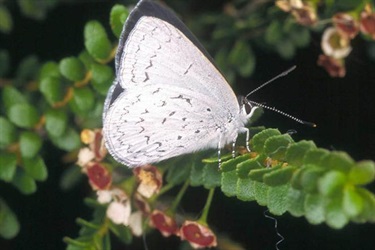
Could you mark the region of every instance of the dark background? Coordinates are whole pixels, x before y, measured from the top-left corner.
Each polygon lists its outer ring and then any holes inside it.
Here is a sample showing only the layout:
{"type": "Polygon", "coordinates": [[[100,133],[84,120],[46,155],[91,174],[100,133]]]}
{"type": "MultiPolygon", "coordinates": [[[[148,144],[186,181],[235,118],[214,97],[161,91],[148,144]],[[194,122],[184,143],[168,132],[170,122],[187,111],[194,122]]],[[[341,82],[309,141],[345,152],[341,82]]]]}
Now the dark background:
{"type": "MultiPolygon", "coordinates": [[[[257,125],[279,128],[283,133],[292,128],[299,133],[293,135],[295,140],[308,139],[312,140],[320,147],[346,151],[356,160],[368,159],[375,160],[375,63],[367,57],[368,43],[358,37],[353,42],[353,51],[347,59],[347,77],[340,79],[333,79],[321,68],[316,65],[317,58],[320,53],[320,36],[314,35],[309,48],[299,50],[296,57],[289,61],[282,60],[277,55],[256,50],[257,60],[256,72],[251,79],[240,79],[237,83],[237,94],[245,94],[257,86],[293,65],[297,65],[297,70],[253,95],[252,99],[276,107],[301,119],[314,122],[319,126],[315,128],[303,126],[289,119],[269,111],[264,114],[257,125]]],[[[64,153],[47,144],[44,150],[50,176],[46,182],[38,183],[38,190],[35,194],[27,196],[22,195],[12,187],[0,182],[0,194],[17,215],[21,224],[21,232],[14,240],[8,241],[0,239],[0,250],[19,249],[65,249],[65,244],[61,241],[64,236],[77,237],[79,228],[74,222],[77,217],[89,219],[92,211],[83,204],[83,198],[91,193],[86,181],[71,191],[62,193],[58,185],[61,174],[69,166],[61,165],[59,160],[64,153]]],[[[36,54],[42,62],[49,60],[58,61],[64,57],[78,54],[83,48],[83,28],[85,23],[92,19],[99,19],[108,29],[108,15],[113,4],[120,1],[99,0],[78,2],[74,4],[62,4],[48,13],[47,19],[41,22],[29,19],[21,15],[16,5],[10,6],[15,21],[14,30],[8,35],[0,34],[0,47],[10,50],[13,70],[17,66],[21,59],[30,54],[36,54]]],[[[274,249],[277,238],[272,221],[264,217],[263,213],[265,209],[254,202],[248,203],[226,197],[220,192],[216,192],[209,217],[209,222],[216,232],[225,234],[243,245],[247,249],[274,249]]],[[[325,225],[313,226],[308,224],[304,218],[294,218],[288,214],[278,217],[278,230],[287,239],[280,245],[280,249],[375,249],[375,225],[348,224],[343,230],[334,230],[325,225]]],[[[200,188],[191,188],[181,206],[182,210],[198,214],[204,203],[205,196],[200,188]]],[[[176,249],[179,242],[176,238],[164,239],[157,231],[146,238],[149,249],[176,249]]],[[[183,15],[189,12],[220,9],[223,1],[201,1],[189,1],[189,9],[176,9],[176,12],[183,15]]],[[[112,249],[145,249],[140,238],[131,246],[119,246],[112,249]]],[[[374,184],[370,189],[375,191],[374,184]]]]}

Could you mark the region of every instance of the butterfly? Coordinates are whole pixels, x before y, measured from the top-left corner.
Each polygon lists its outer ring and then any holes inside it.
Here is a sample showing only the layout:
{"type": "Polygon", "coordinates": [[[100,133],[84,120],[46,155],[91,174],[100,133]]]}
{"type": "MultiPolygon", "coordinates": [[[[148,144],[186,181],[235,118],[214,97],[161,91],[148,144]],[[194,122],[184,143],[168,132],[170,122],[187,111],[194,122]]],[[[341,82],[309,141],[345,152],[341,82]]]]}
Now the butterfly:
{"type": "Polygon", "coordinates": [[[213,60],[204,48],[195,37],[170,9],[150,0],[141,0],[132,11],[125,23],[120,39],[115,61],[116,73],[116,78],[108,93],[104,106],[103,119],[103,134],[108,151],[117,161],[131,168],[210,148],[216,148],[220,151],[223,146],[229,143],[235,144],[239,133],[246,133],[247,141],[249,140],[249,130],[245,126],[256,109],[246,98],[237,98],[230,86],[215,64],[213,60]]]}

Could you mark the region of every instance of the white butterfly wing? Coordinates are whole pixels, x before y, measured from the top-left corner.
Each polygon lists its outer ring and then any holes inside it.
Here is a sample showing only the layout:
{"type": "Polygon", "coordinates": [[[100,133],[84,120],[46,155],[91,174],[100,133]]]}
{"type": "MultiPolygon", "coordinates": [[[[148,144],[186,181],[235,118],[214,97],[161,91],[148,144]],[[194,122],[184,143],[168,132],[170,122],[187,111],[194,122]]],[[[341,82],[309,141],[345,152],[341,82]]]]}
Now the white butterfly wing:
{"type": "Polygon", "coordinates": [[[131,167],[159,161],[183,154],[190,153],[208,147],[218,147],[219,137],[225,137],[224,141],[234,140],[237,136],[239,128],[243,126],[244,120],[239,118],[240,112],[237,100],[231,88],[217,69],[195,45],[178,29],[164,20],[151,16],[141,16],[127,36],[119,62],[116,83],[120,84],[123,90],[115,99],[112,95],[115,91],[116,86],[111,87],[110,96],[106,100],[104,117],[103,132],[109,152],[119,161],[131,167]]]}
{"type": "Polygon", "coordinates": [[[136,89],[132,88],[120,95],[109,110],[107,115],[105,128],[106,140],[107,146],[114,157],[119,161],[129,166],[140,166],[152,162],[156,162],[176,156],[196,151],[204,148],[217,146],[218,139],[221,133],[220,128],[216,120],[215,112],[220,112],[220,110],[215,110],[215,105],[204,100],[209,100],[204,95],[176,87],[164,88],[162,84],[147,84],[142,87],[142,94],[136,89]]]}
{"type": "Polygon", "coordinates": [[[126,43],[125,43],[123,56],[121,60],[124,62],[120,67],[118,72],[121,85],[124,89],[135,87],[139,85],[147,84],[150,79],[155,83],[162,83],[166,85],[176,85],[205,94],[223,104],[227,104],[238,106],[237,100],[232,90],[224,78],[216,68],[188,38],[180,31],[169,23],[155,17],[145,16],[139,19],[139,20],[130,34],[126,43]]]}

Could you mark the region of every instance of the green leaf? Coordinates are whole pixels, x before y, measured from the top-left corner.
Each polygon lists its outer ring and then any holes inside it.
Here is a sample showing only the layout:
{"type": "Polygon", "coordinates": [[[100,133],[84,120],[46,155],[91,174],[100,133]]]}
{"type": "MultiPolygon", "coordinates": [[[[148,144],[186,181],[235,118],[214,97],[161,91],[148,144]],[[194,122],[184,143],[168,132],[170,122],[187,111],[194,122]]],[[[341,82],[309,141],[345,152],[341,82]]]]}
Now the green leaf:
{"type": "Polygon", "coordinates": [[[14,177],[12,181],[13,184],[21,193],[26,195],[34,193],[36,191],[37,187],[34,179],[25,173],[23,170],[19,169],[14,177]]]}
{"type": "Polygon", "coordinates": [[[42,145],[42,140],[40,136],[33,132],[29,131],[25,131],[21,133],[20,138],[20,149],[22,157],[29,158],[31,158],[35,156],[39,151],[42,145]]]}
{"type": "Polygon", "coordinates": [[[12,143],[16,141],[16,130],[15,126],[11,123],[5,118],[0,116],[0,148],[4,148],[12,143]]]}
{"type": "Polygon", "coordinates": [[[264,183],[270,186],[278,186],[283,185],[289,183],[292,176],[295,170],[295,168],[291,166],[285,166],[287,167],[282,167],[271,172],[265,174],[263,178],[264,183]]]}
{"type": "Polygon", "coordinates": [[[81,168],[76,166],[77,165],[73,165],[64,170],[64,171],[60,179],[59,185],[62,191],[69,191],[71,190],[82,180],[83,176],[81,170],[81,168]]]}
{"type": "Polygon", "coordinates": [[[1,64],[0,71],[0,77],[4,77],[9,71],[10,67],[10,58],[8,50],[0,49],[0,66],[1,64]]]}
{"type": "Polygon", "coordinates": [[[79,114],[84,113],[91,110],[94,106],[95,102],[94,94],[92,90],[90,88],[86,87],[81,87],[83,88],[75,88],[73,97],[70,101],[69,103],[71,107],[74,112],[79,114]]]}
{"type": "Polygon", "coordinates": [[[204,182],[204,167],[205,165],[200,162],[195,162],[197,161],[193,162],[192,167],[190,173],[190,185],[193,186],[203,186],[204,182]]]}
{"type": "Polygon", "coordinates": [[[110,57],[112,49],[112,46],[110,41],[108,38],[104,28],[99,21],[90,21],[85,25],[84,32],[85,46],[90,55],[94,58],[99,61],[106,60],[110,57]]]}
{"type": "Polygon", "coordinates": [[[10,107],[15,105],[16,104],[23,104],[27,103],[26,97],[19,91],[15,88],[13,87],[7,86],[3,88],[2,92],[2,100],[5,108],[8,113],[10,111],[8,111],[10,107]]]}
{"type": "Polygon", "coordinates": [[[39,115],[35,107],[29,104],[23,103],[19,103],[21,104],[15,104],[9,108],[8,116],[10,121],[14,123],[16,125],[22,128],[32,128],[38,123],[39,119],[39,115]]]}
{"type": "Polygon", "coordinates": [[[358,216],[354,218],[354,221],[362,223],[369,222],[375,223],[375,198],[374,194],[363,188],[356,188],[356,192],[360,195],[363,201],[363,207],[362,211],[358,216]]]}
{"type": "Polygon", "coordinates": [[[251,170],[260,169],[264,168],[264,165],[262,165],[262,161],[263,163],[265,159],[265,156],[263,155],[257,155],[255,158],[246,160],[238,164],[237,165],[237,173],[239,178],[248,178],[251,170]]]}
{"type": "Polygon", "coordinates": [[[39,67],[40,67],[38,58],[33,55],[23,58],[17,69],[16,75],[15,82],[14,84],[18,86],[23,85],[27,82],[27,81],[36,79],[39,72],[39,67]]]}
{"type": "Polygon", "coordinates": [[[85,78],[86,70],[86,69],[83,63],[78,58],[74,57],[69,57],[62,59],[59,64],[59,69],[62,75],[69,80],[74,82],[83,80],[85,78]]]}
{"type": "Polygon", "coordinates": [[[0,32],[7,33],[9,33],[13,28],[13,22],[12,17],[8,9],[2,4],[1,6],[0,4],[0,32]]]}
{"type": "Polygon", "coordinates": [[[243,154],[245,155],[241,155],[224,162],[221,165],[221,171],[224,172],[231,171],[236,169],[237,165],[238,164],[244,161],[249,159],[249,155],[247,154],[243,154]]]}
{"type": "Polygon", "coordinates": [[[264,148],[264,153],[268,156],[274,160],[285,160],[285,154],[289,146],[289,145],[293,143],[293,139],[291,138],[289,134],[285,134],[281,135],[273,136],[266,140],[264,148]]]}
{"type": "Polygon", "coordinates": [[[47,168],[43,160],[40,156],[37,156],[33,158],[23,158],[23,162],[25,171],[25,173],[34,179],[38,181],[42,181],[46,180],[48,175],[47,170],[47,168]]]}
{"type": "Polygon", "coordinates": [[[299,173],[300,182],[300,186],[302,187],[305,192],[315,192],[317,191],[318,181],[322,174],[324,174],[325,170],[315,165],[306,165],[299,173]]]}
{"type": "Polygon", "coordinates": [[[90,69],[92,64],[96,64],[97,63],[93,57],[89,54],[87,50],[83,50],[79,55],[78,57],[80,61],[84,64],[86,69],[90,69]]]}
{"type": "Polygon", "coordinates": [[[262,154],[264,150],[264,146],[267,139],[273,136],[274,136],[282,134],[276,129],[266,129],[256,134],[251,140],[251,148],[256,152],[260,154],[262,154]]]}
{"type": "Polygon", "coordinates": [[[362,212],[364,206],[364,202],[362,197],[357,191],[354,187],[348,187],[344,189],[343,196],[343,208],[346,214],[350,216],[350,217],[354,217],[358,215],[362,212]]]}
{"type": "Polygon", "coordinates": [[[238,177],[236,171],[237,170],[233,170],[231,171],[230,171],[222,173],[221,178],[221,189],[224,194],[229,197],[236,196],[237,192],[237,185],[238,177]]]}
{"type": "Polygon", "coordinates": [[[328,150],[319,148],[317,149],[312,149],[306,152],[305,157],[304,155],[303,163],[306,164],[316,164],[322,161],[322,159],[323,159],[329,155],[330,153],[328,150]]]}
{"type": "Polygon", "coordinates": [[[286,162],[291,165],[296,166],[300,166],[303,164],[303,160],[305,156],[307,151],[317,148],[313,141],[308,141],[304,140],[290,145],[287,151],[285,156],[286,162]]]}
{"type": "Polygon", "coordinates": [[[100,94],[105,95],[107,94],[108,90],[112,83],[114,79],[114,74],[112,69],[113,68],[106,65],[102,65],[96,63],[91,65],[92,77],[92,84],[93,86],[100,94]]]}
{"type": "Polygon", "coordinates": [[[204,187],[208,189],[214,188],[215,187],[219,187],[221,183],[221,174],[219,170],[218,165],[214,164],[206,164],[204,168],[204,187]]]}
{"type": "Polygon", "coordinates": [[[130,229],[130,227],[126,227],[122,225],[117,225],[111,222],[110,224],[109,222],[109,228],[112,233],[121,241],[126,244],[130,244],[132,241],[133,237],[132,232],[130,229]]]}
{"type": "Polygon", "coordinates": [[[318,189],[320,193],[326,196],[332,196],[336,194],[341,191],[346,181],[347,180],[346,175],[339,171],[337,171],[331,170],[333,171],[329,171],[319,178],[318,183],[318,189]]]}
{"type": "MultiPolygon", "coordinates": [[[[219,48],[214,56],[214,60],[220,69],[225,74],[223,75],[227,76],[229,70],[228,59],[228,48],[224,47],[220,47],[222,48],[219,48]]],[[[232,81],[227,81],[230,82],[232,81]]],[[[228,78],[227,80],[229,80],[228,78]]]]}
{"type": "Polygon", "coordinates": [[[304,27],[298,26],[299,27],[292,32],[288,34],[290,35],[289,37],[292,43],[298,48],[303,48],[308,46],[310,42],[311,39],[309,30],[308,29],[304,27]]]}
{"type": "Polygon", "coordinates": [[[51,135],[55,137],[59,137],[60,136],[66,131],[67,123],[68,119],[66,111],[65,111],[61,109],[49,109],[45,114],[45,127],[49,135],[51,135]]]}
{"type": "Polygon", "coordinates": [[[127,18],[129,14],[129,11],[125,6],[117,4],[113,6],[110,13],[110,24],[113,32],[117,38],[119,38],[121,34],[125,21],[127,18]]]}
{"type": "Polygon", "coordinates": [[[303,216],[305,213],[304,209],[305,197],[305,193],[292,187],[290,187],[287,194],[287,209],[293,216],[298,217],[303,216]]]}
{"type": "Polygon", "coordinates": [[[304,209],[306,214],[306,218],[311,224],[316,225],[322,223],[325,219],[325,201],[324,197],[318,194],[307,194],[306,197],[304,205],[304,209]]]}
{"type": "Polygon", "coordinates": [[[283,39],[276,44],[275,48],[278,53],[283,59],[287,59],[287,60],[291,59],[295,56],[296,50],[295,46],[294,45],[291,41],[287,39],[283,39]]]}
{"type": "Polygon", "coordinates": [[[281,168],[280,164],[279,166],[274,167],[270,167],[259,169],[255,169],[250,171],[248,177],[250,177],[252,180],[260,182],[263,182],[263,179],[265,175],[274,171],[281,168]]]}
{"type": "Polygon", "coordinates": [[[343,197],[339,196],[329,201],[329,202],[326,207],[326,214],[325,212],[326,223],[331,227],[335,229],[340,229],[342,228],[348,223],[349,219],[345,213],[343,211],[342,202],[342,198],[343,197]]]}
{"type": "Polygon", "coordinates": [[[349,181],[354,184],[359,185],[364,185],[372,182],[375,178],[375,163],[372,161],[363,161],[356,163],[350,170],[348,177],[349,181]]]}
{"type": "Polygon", "coordinates": [[[266,206],[268,201],[268,191],[269,187],[265,184],[260,182],[254,181],[253,184],[254,195],[255,199],[259,205],[266,206]]]}
{"type": "Polygon", "coordinates": [[[287,204],[288,206],[287,200],[287,196],[290,185],[288,184],[284,185],[282,185],[275,187],[271,187],[268,189],[268,193],[267,197],[268,201],[267,202],[270,213],[274,214],[275,215],[281,215],[287,211],[287,204]]]}
{"type": "Polygon", "coordinates": [[[242,179],[238,179],[237,184],[237,188],[236,192],[237,194],[237,198],[243,201],[251,201],[255,200],[255,198],[254,181],[249,178],[245,179],[244,178],[242,179]]]}
{"type": "Polygon", "coordinates": [[[14,177],[16,171],[17,163],[17,158],[16,154],[10,153],[0,153],[0,179],[5,181],[8,182],[12,181],[12,180],[14,177]]]}
{"type": "Polygon", "coordinates": [[[330,169],[335,170],[341,171],[346,173],[350,171],[350,169],[354,166],[355,162],[354,161],[347,153],[343,152],[331,152],[330,154],[322,158],[322,161],[319,163],[323,166],[330,169]]]}
{"type": "Polygon", "coordinates": [[[171,183],[175,185],[178,185],[184,182],[189,178],[190,174],[191,166],[190,162],[186,164],[182,164],[184,166],[181,166],[181,164],[174,164],[169,168],[167,174],[166,179],[168,183],[171,183]]]}
{"type": "Polygon", "coordinates": [[[51,135],[50,138],[53,143],[59,148],[69,152],[79,148],[81,145],[80,137],[78,133],[72,128],[68,128],[61,136],[56,136],[56,137],[51,135]]]}
{"type": "Polygon", "coordinates": [[[37,20],[41,20],[45,18],[48,10],[55,6],[58,2],[57,0],[53,0],[45,1],[41,0],[37,1],[33,0],[22,0],[18,1],[21,12],[26,16],[37,20]]]}
{"type": "Polygon", "coordinates": [[[282,30],[281,22],[279,20],[275,20],[271,22],[271,23],[267,28],[265,34],[265,42],[271,45],[276,45],[282,38],[283,37],[282,30]]]}
{"type": "Polygon", "coordinates": [[[48,77],[53,77],[58,78],[62,75],[60,75],[59,66],[56,62],[52,61],[51,61],[44,63],[41,68],[39,75],[39,79],[41,80],[48,77]]]}
{"type": "Polygon", "coordinates": [[[8,206],[5,202],[5,201],[0,198],[0,236],[8,240],[13,238],[16,237],[20,230],[20,225],[16,216],[13,212],[8,206]]]}
{"type": "Polygon", "coordinates": [[[250,76],[253,72],[255,68],[255,57],[250,45],[246,41],[242,40],[238,40],[235,44],[231,51],[229,53],[228,57],[229,63],[235,65],[236,69],[240,74],[240,75],[245,77],[250,76]]]}
{"type": "Polygon", "coordinates": [[[39,89],[42,93],[46,99],[48,103],[52,106],[56,103],[64,99],[65,91],[61,78],[60,80],[60,77],[50,76],[51,77],[46,77],[41,80],[39,84],[39,89]]]}

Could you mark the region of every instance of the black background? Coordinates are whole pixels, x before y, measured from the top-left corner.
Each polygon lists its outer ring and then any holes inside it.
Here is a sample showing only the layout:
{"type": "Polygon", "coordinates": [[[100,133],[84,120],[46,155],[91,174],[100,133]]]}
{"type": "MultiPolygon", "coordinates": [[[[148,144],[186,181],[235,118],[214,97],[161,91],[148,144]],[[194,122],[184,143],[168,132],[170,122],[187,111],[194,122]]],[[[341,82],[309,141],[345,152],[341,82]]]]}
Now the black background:
{"type": "MultiPolygon", "coordinates": [[[[304,126],[270,111],[265,113],[257,125],[279,128],[283,132],[294,128],[298,133],[292,136],[297,140],[308,139],[312,140],[320,147],[346,151],[356,160],[368,159],[375,160],[375,63],[367,57],[368,43],[357,37],[353,42],[353,51],[347,59],[347,77],[340,79],[333,79],[321,68],[316,65],[317,58],[320,51],[320,38],[315,34],[309,47],[298,51],[297,55],[293,60],[285,61],[273,54],[255,50],[257,57],[256,74],[250,79],[239,79],[237,94],[245,94],[265,81],[293,65],[297,65],[297,70],[253,95],[252,99],[278,108],[305,120],[314,122],[319,126],[315,128],[304,126]]],[[[83,205],[83,198],[91,192],[85,179],[81,185],[68,192],[62,192],[58,186],[59,179],[66,166],[61,164],[58,159],[64,154],[50,145],[46,145],[44,152],[49,171],[49,177],[46,182],[38,183],[38,192],[29,196],[22,195],[12,187],[0,182],[0,194],[15,212],[21,223],[21,232],[14,240],[8,241],[0,239],[0,249],[65,249],[65,244],[61,241],[64,236],[77,237],[79,228],[74,222],[77,217],[89,219],[91,215],[90,209],[83,205]]],[[[99,0],[97,1],[84,1],[74,4],[63,4],[49,12],[47,19],[42,22],[31,20],[21,15],[16,5],[10,6],[15,21],[14,30],[8,35],[0,34],[0,47],[10,50],[13,69],[26,55],[35,54],[43,61],[52,60],[58,61],[64,57],[78,54],[83,48],[83,28],[85,23],[92,19],[98,19],[108,27],[108,14],[115,1],[99,0]]],[[[274,243],[278,240],[273,227],[273,222],[263,216],[264,208],[253,202],[246,203],[233,198],[227,198],[220,192],[216,192],[209,217],[209,222],[216,232],[224,234],[239,242],[247,249],[275,249],[274,243]]],[[[278,217],[278,229],[286,239],[279,247],[283,249],[375,249],[375,225],[368,225],[349,224],[342,230],[334,230],[325,225],[312,226],[308,224],[304,218],[294,218],[288,214],[278,217]]],[[[198,214],[204,204],[205,196],[200,188],[191,188],[181,206],[181,210],[198,214]]],[[[176,249],[179,242],[176,238],[165,239],[157,231],[145,238],[149,249],[176,249]]],[[[220,8],[222,1],[212,2],[208,1],[202,6],[202,1],[189,1],[189,12],[220,8]]],[[[140,238],[131,246],[114,245],[113,249],[145,249],[140,238]]],[[[183,10],[176,9],[176,12],[183,14],[183,10]]],[[[374,190],[374,184],[370,189],[374,190]]]]}

